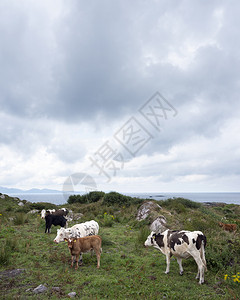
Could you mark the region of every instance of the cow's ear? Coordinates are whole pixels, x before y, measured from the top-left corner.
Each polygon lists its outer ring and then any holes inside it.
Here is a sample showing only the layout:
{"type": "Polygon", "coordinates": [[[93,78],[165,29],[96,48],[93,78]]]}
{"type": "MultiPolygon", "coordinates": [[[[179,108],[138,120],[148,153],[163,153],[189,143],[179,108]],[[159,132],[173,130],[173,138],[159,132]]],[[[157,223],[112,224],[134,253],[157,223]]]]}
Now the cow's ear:
{"type": "Polygon", "coordinates": [[[156,238],[156,234],[152,234],[154,235],[152,237],[154,241],[156,238]]]}

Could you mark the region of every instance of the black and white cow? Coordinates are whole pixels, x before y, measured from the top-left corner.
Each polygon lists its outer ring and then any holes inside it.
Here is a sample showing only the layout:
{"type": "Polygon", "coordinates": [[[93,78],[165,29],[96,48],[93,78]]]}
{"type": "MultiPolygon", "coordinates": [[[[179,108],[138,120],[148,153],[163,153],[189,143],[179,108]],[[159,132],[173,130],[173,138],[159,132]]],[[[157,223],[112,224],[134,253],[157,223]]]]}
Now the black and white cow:
{"type": "Polygon", "coordinates": [[[56,226],[60,225],[61,227],[65,227],[66,225],[67,220],[63,217],[65,216],[49,214],[45,216],[46,225],[45,234],[46,232],[50,233],[51,231],[51,227],[52,225],[56,226]]]}
{"type": "Polygon", "coordinates": [[[52,209],[53,210],[48,209],[48,210],[43,209],[41,212],[41,218],[44,219],[45,217],[46,216],[50,214],[60,216],[67,216],[68,212],[69,211],[65,208],[62,208],[58,210],[52,209]]]}
{"type": "Polygon", "coordinates": [[[198,272],[196,278],[197,280],[199,277],[199,284],[202,284],[204,281],[204,270],[207,270],[205,256],[206,236],[200,231],[175,231],[167,230],[162,233],[156,233],[152,231],[145,242],[145,246],[152,246],[160,251],[166,255],[166,259],[167,267],[165,273],[169,273],[170,267],[170,259],[173,254],[176,258],[180,268],[180,275],[184,274],[183,273],[182,260],[184,258],[193,257],[196,262],[198,266],[198,272]]]}

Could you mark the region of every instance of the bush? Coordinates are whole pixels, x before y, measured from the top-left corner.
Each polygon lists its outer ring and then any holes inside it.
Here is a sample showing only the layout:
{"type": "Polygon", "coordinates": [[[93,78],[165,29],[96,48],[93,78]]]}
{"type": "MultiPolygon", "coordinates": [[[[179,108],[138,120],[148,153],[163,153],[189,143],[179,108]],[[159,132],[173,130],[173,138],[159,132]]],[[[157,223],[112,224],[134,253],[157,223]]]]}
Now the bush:
{"type": "Polygon", "coordinates": [[[106,227],[112,227],[114,220],[114,216],[112,215],[107,214],[107,212],[105,212],[103,218],[103,220],[102,225],[106,227]]]}
{"type": "Polygon", "coordinates": [[[162,206],[166,207],[169,209],[173,209],[177,212],[180,213],[185,212],[185,209],[188,208],[193,209],[197,209],[201,207],[202,206],[201,203],[195,202],[188,199],[182,198],[169,198],[169,199],[161,201],[160,202],[159,204],[162,206]]]}
{"type": "Polygon", "coordinates": [[[97,202],[103,198],[105,194],[104,192],[98,191],[93,191],[87,194],[81,195],[73,195],[69,196],[69,198],[67,202],[70,204],[77,203],[81,203],[81,204],[97,202]]]}
{"type": "Polygon", "coordinates": [[[128,196],[126,196],[116,192],[111,192],[107,194],[105,194],[104,199],[104,204],[109,205],[113,205],[115,204],[120,205],[124,205],[129,206],[132,202],[132,198],[128,196]]]}
{"type": "Polygon", "coordinates": [[[36,202],[38,203],[33,203],[29,204],[29,210],[38,209],[36,210],[49,209],[56,209],[57,207],[56,205],[51,203],[45,202],[36,202]]]}
{"type": "Polygon", "coordinates": [[[14,225],[23,225],[24,223],[28,223],[28,219],[27,218],[28,216],[24,213],[16,213],[16,215],[13,221],[14,225]]]}
{"type": "Polygon", "coordinates": [[[0,265],[8,265],[10,260],[11,254],[7,246],[6,245],[5,243],[0,249],[0,265]]]}
{"type": "Polygon", "coordinates": [[[11,238],[4,239],[6,240],[1,242],[0,253],[0,265],[8,265],[10,261],[11,256],[13,256],[12,252],[15,250],[16,250],[16,246],[17,242],[16,239],[11,238]]]}
{"type": "Polygon", "coordinates": [[[142,226],[139,231],[137,236],[137,240],[138,244],[142,244],[140,245],[144,246],[144,242],[145,242],[147,238],[150,233],[149,227],[145,225],[146,226],[142,226]]]}
{"type": "Polygon", "coordinates": [[[89,203],[96,202],[100,200],[104,197],[105,193],[101,191],[94,191],[90,192],[87,196],[87,197],[89,201],[89,203]]]}

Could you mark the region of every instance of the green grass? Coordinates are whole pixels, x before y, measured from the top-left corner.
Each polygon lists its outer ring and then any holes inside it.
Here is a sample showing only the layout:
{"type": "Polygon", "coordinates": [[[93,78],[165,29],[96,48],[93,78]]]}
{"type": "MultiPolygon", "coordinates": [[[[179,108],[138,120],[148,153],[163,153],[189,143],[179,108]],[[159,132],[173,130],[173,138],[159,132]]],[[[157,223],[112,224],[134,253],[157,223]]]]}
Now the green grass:
{"type": "MultiPolygon", "coordinates": [[[[95,216],[100,225],[99,235],[102,236],[102,250],[100,270],[96,268],[97,263],[96,256],[89,253],[83,255],[83,265],[77,270],[70,268],[71,258],[66,243],[55,244],[53,240],[56,235],[57,228],[53,226],[51,234],[44,234],[44,221],[37,215],[28,215],[27,220],[17,224],[9,220],[9,216],[17,215],[14,211],[2,211],[0,229],[0,299],[68,299],[67,294],[75,290],[78,299],[203,299],[239,299],[240,291],[240,282],[234,282],[234,277],[240,270],[240,258],[239,229],[236,234],[226,232],[217,226],[217,221],[227,214],[229,215],[229,209],[218,210],[214,208],[192,207],[189,202],[180,201],[184,209],[176,205],[176,210],[171,202],[171,215],[162,213],[166,216],[169,225],[173,229],[203,230],[207,237],[206,255],[208,270],[205,275],[205,283],[201,286],[195,278],[197,271],[197,266],[193,259],[183,260],[184,275],[180,276],[176,259],[171,259],[170,272],[167,276],[164,272],[166,268],[165,256],[153,248],[144,248],[143,243],[149,232],[146,222],[139,223],[135,221],[138,205],[127,207],[108,207],[98,202],[84,205],[67,205],[76,212],[83,212],[85,221],[95,216]],[[12,278],[1,276],[2,271],[22,268],[26,270],[22,274],[12,278]],[[48,286],[48,291],[41,295],[34,295],[31,290],[41,284],[48,286]],[[59,287],[61,291],[55,291],[53,287],[59,287]],[[229,277],[224,280],[226,273],[229,277]]],[[[239,212],[239,206],[233,206],[231,210],[231,222],[239,212]]]]}

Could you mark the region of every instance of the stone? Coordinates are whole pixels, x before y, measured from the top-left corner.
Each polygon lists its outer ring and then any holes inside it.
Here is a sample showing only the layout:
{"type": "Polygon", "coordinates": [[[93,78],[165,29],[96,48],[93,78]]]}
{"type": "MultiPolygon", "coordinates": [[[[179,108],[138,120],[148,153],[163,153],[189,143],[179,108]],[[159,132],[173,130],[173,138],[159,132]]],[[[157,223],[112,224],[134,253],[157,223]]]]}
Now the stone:
{"type": "Polygon", "coordinates": [[[32,214],[39,213],[39,210],[38,210],[35,209],[30,211],[26,214],[32,214]]]}
{"type": "Polygon", "coordinates": [[[23,202],[19,202],[18,205],[20,206],[24,206],[24,203],[23,202]]]}
{"type": "Polygon", "coordinates": [[[19,275],[24,272],[25,272],[25,269],[15,269],[11,270],[7,270],[2,272],[0,272],[0,278],[3,277],[11,277],[11,278],[19,275]]]}
{"type": "Polygon", "coordinates": [[[47,287],[41,284],[32,291],[36,294],[43,293],[47,291],[47,287]]]}
{"type": "Polygon", "coordinates": [[[166,219],[165,217],[161,215],[162,216],[157,217],[152,223],[150,226],[150,230],[155,232],[157,233],[161,233],[167,229],[166,226],[166,219]]]}
{"type": "Polygon", "coordinates": [[[74,298],[76,296],[76,292],[72,292],[67,295],[71,298],[74,298]]]}
{"type": "Polygon", "coordinates": [[[139,221],[141,221],[145,219],[150,215],[152,211],[157,211],[155,210],[161,209],[161,206],[155,203],[156,202],[149,201],[144,203],[140,206],[140,207],[138,211],[136,219],[139,221]]]}

